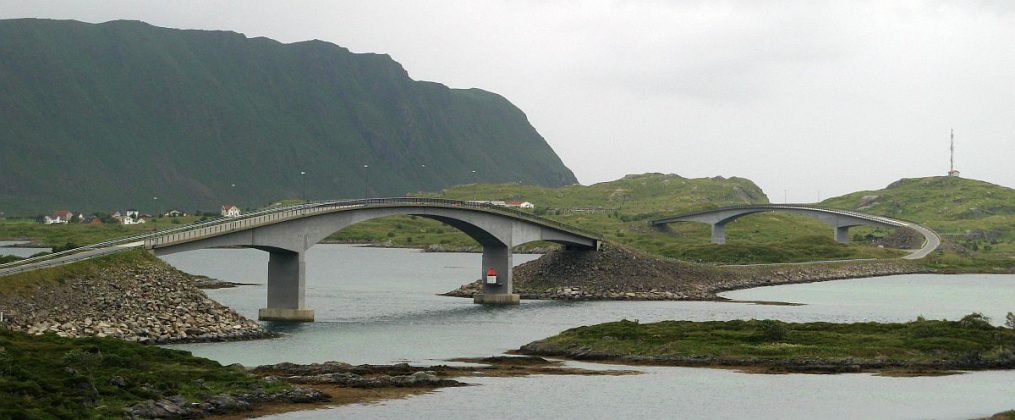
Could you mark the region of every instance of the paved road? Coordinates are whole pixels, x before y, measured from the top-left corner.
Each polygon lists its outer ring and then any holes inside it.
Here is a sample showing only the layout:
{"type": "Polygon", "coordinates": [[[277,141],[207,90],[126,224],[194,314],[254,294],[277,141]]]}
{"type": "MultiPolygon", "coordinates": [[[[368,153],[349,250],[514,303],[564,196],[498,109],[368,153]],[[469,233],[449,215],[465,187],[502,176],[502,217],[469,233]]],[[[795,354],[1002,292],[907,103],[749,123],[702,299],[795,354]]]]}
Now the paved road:
{"type": "Polygon", "coordinates": [[[941,242],[939,235],[932,230],[914,223],[905,222],[906,226],[907,227],[920,233],[924,236],[925,240],[922,248],[915,251],[901,258],[911,260],[922,259],[939,247],[941,242]]]}
{"type": "Polygon", "coordinates": [[[113,246],[83,251],[72,254],[27,264],[20,265],[6,268],[0,268],[0,277],[4,276],[37,269],[56,266],[89,259],[122,251],[126,249],[143,246],[143,242],[135,242],[133,243],[113,246]]]}

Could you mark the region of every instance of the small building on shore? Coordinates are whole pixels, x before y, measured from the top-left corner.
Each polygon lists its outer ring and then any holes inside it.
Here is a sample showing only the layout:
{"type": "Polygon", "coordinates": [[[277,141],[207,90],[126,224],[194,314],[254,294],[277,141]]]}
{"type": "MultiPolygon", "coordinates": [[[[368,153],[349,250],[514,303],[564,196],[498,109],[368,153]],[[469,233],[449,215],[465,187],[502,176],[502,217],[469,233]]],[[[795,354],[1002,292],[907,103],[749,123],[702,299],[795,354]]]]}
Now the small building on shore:
{"type": "Polygon", "coordinates": [[[66,210],[62,210],[60,211],[56,211],[52,214],[43,217],[43,223],[48,225],[49,224],[66,224],[74,217],[73,212],[66,210]]]}
{"type": "Polygon", "coordinates": [[[236,206],[231,204],[222,205],[220,214],[225,217],[237,217],[241,215],[240,209],[236,206]]]}

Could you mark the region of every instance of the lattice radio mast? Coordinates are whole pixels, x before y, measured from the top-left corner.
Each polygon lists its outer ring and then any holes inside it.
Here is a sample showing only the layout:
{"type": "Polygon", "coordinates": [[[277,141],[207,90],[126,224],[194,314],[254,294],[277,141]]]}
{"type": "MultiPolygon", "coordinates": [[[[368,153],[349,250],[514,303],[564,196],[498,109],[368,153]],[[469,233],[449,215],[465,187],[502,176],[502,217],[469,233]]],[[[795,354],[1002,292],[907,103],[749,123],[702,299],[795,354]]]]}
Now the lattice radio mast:
{"type": "Polygon", "coordinates": [[[959,176],[959,171],[955,169],[954,164],[954,131],[952,128],[950,135],[950,169],[948,172],[948,176],[959,176]]]}

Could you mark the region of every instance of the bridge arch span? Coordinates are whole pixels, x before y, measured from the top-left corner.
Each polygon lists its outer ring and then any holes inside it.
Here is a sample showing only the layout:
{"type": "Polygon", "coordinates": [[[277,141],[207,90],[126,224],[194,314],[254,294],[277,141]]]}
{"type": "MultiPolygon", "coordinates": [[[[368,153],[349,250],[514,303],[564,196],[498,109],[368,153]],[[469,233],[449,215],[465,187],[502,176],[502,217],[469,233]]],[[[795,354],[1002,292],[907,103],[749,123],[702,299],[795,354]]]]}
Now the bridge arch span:
{"type": "Polygon", "coordinates": [[[271,212],[265,212],[196,229],[172,232],[146,239],[145,246],[157,255],[214,247],[249,247],[269,252],[267,306],[260,311],[259,318],[265,320],[313,320],[313,311],[305,306],[305,251],[335,232],[368,220],[399,215],[413,215],[443,222],[463,232],[483,246],[482,266],[479,274],[484,281],[482,293],[476,296],[475,303],[518,304],[518,296],[512,293],[513,247],[535,241],[552,241],[572,248],[593,250],[599,248],[599,237],[571,227],[526,213],[474,203],[444,200],[405,198],[401,199],[380,199],[319,203],[271,212]],[[498,275],[487,277],[487,271],[492,268],[498,275]]]}
{"type": "Polygon", "coordinates": [[[803,215],[816,218],[832,226],[836,241],[847,244],[849,240],[848,231],[851,227],[863,225],[893,228],[907,228],[923,235],[925,240],[922,248],[902,258],[911,259],[922,258],[935,249],[941,242],[937,234],[928,228],[910,222],[852,211],[791,204],[759,204],[752,205],[725,207],[652,220],[651,224],[658,227],[677,222],[692,222],[705,223],[711,225],[711,242],[717,244],[725,244],[725,224],[744,216],[765,212],[780,212],[803,215]]]}

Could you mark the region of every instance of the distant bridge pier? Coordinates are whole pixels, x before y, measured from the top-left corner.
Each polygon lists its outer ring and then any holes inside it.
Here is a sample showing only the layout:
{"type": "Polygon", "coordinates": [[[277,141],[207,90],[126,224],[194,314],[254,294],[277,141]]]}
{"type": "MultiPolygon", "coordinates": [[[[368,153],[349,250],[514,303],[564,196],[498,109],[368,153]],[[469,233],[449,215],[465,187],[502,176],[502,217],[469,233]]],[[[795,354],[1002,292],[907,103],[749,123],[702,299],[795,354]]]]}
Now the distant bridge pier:
{"type": "Polygon", "coordinates": [[[484,244],[483,248],[481,277],[483,285],[482,292],[474,295],[474,304],[512,305],[521,303],[519,295],[512,293],[513,289],[512,279],[513,255],[511,247],[503,244],[484,244]],[[496,276],[490,276],[491,268],[496,276]]]}
{"type": "Polygon", "coordinates": [[[711,224],[711,243],[721,245],[726,243],[725,228],[726,222],[717,222],[711,224]]]}
{"type": "Polygon", "coordinates": [[[286,250],[274,249],[269,251],[267,286],[267,307],[259,309],[258,319],[266,321],[289,321],[310,322],[314,321],[314,311],[305,307],[305,252],[295,252],[286,250]]]}
{"type": "Polygon", "coordinates": [[[848,233],[850,226],[835,226],[835,240],[840,243],[846,244],[849,243],[849,237],[848,233]]]}

